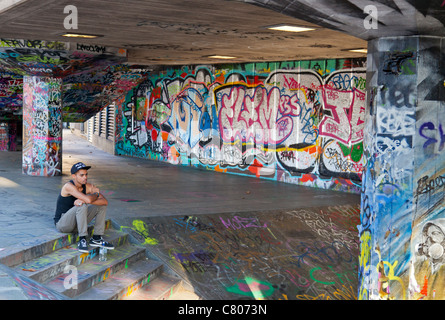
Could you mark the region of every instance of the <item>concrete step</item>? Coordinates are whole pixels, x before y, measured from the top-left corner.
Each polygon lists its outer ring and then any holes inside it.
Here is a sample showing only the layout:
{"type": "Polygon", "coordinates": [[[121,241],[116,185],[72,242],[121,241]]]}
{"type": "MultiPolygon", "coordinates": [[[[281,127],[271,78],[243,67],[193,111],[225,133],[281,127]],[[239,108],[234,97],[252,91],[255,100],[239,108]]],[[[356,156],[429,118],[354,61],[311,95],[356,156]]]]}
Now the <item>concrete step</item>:
{"type": "MultiPolygon", "coordinates": [[[[9,267],[13,267],[27,262],[50,253],[62,248],[69,246],[78,242],[78,233],[66,234],[56,233],[48,235],[46,238],[40,239],[38,244],[34,243],[27,245],[20,245],[16,247],[12,247],[5,250],[0,253],[0,263],[1,263],[9,267]]],[[[89,226],[88,229],[89,236],[91,236],[94,231],[94,226],[89,226]]],[[[107,220],[105,227],[107,231],[111,226],[111,220],[107,220]]]]}
{"type": "MultiPolygon", "coordinates": [[[[38,240],[35,244],[13,251],[10,256],[0,256],[3,261],[7,261],[11,270],[21,276],[41,284],[41,288],[70,299],[83,300],[153,300],[178,299],[195,300],[197,296],[183,289],[182,279],[164,273],[162,262],[146,259],[145,247],[131,244],[129,238],[129,234],[112,228],[109,219],[103,238],[114,245],[115,249],[107,251],[107,261],[99,261],[99,248],[91,247],[89,253],[82,253],[78,251],[77,246],[78,238],[77,234],[54,234],[38,240]]],[[[94,233],[93,227],[89,226],[89,238],[94,233]]]]}
{"type": "Polygon", "coordinates": [[[112,275],[102,282],[89,289],[75,298],[77,300],[120,300],[130,295],[144,286],[152,286],[153,281],[156,281],[161,275],[163,271],[163,264],[152,260],[144,259],[135,263],[128,268],[122,270],[112,275]]]}
{"type": "Polygon", "coordinates": [[[147,284],[135,291],[130,293],[122,298],[122,300],[166,300],[176,293],[181,286],[182,280],[178,278],[164,274],[163,274],[151,281],[147,284]]]}
{"type": "Polygon", "coordinates": [[[107,261],[99,261],[98,257],[94,259],[89,259],[75,268],[73,272],[60,274],[42,283],[47,287],[72,298],[84,292],[95,285],[105,280],[122,269],[128,268],[128,266],[135,262],[145,258],[145,248],[128,244],[121,246],[117,247],[113,250],[108,250],[107,261]],[[76,282],[76,286],[72,285],[76,282]],[[77,281],[72,281],[77,278],[77,281]]]}
{"type": "Polygon", "coordinates": [[[194,292],[188,290],[181,285],[176,292],[175,292],[167,299],[170,300],[201,300],[202,298],[200,297],[194,292]]]}
{"type": "MultiPolygon", "coordinates": [[[[23,275],[39,282],[43,283],[56,276],[65,272],[65,268],[68,266],[72,266],[76,267],[90,260],[97,259],[99,250],[97,247],[90,247],[90,251],[87,253],[82,253],[77,250],[77,242],[68,246],[60,248],[60,249],[21,264],[17,265],[13,269],[23,275]]],[[[108,229],[102,238],[111,243],[116,247],[121,246],[128,243],[128,234],[111,229],[108,229]]]]}

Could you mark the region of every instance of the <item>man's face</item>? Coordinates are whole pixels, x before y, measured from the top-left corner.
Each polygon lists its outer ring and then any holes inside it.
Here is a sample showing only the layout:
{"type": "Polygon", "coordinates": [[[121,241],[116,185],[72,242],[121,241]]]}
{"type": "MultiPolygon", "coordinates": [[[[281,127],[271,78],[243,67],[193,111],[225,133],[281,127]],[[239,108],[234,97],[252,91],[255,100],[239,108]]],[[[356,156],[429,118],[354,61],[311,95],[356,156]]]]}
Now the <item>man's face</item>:
{"type": "Polygon", "coordinates": [[[85,169],[80,169],[79,171],[74,174],[73,173],[73,178],[80,184],[85,184],[87,183],[88,171],[85,169]]]}

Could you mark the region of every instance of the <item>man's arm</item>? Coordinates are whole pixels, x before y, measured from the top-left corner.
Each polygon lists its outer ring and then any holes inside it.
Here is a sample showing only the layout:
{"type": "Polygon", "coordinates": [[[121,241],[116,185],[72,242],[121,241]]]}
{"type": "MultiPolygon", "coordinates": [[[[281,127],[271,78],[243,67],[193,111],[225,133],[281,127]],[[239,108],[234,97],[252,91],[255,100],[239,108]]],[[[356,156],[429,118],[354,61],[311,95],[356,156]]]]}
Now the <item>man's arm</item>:
{"type": "Polygon", "coordinates": [[[97,194],[97,199],[90,204],[92,204],[100,206],[104,206],[108,205],[108,201],[107,200],[100,192],[99,188],[98,188],[93,185],[87,182],[86,189],[87,194],[97,194]]]}
{"type": "Polygon", "coordinates": [[[97,199],[90,204],[101,206],[105,206],[108,205],[108,202],[106,198],[100,193],[94,193],[98,195],[97,199]]]}
{"type": "MultiPolygon", "coordinates": [[[[83,203],[92,204],[97,201],[99,197],[99,193],[89,194],[85,194],[79,191],[74,185],[69,183],[65,185],[64,189],[65,189],[63,193],[66,193],[73,196],[79,200],[81,200],[83,203]]],[[[79,205],[77,200],[76,199],[75,205],[79,205]]]]}

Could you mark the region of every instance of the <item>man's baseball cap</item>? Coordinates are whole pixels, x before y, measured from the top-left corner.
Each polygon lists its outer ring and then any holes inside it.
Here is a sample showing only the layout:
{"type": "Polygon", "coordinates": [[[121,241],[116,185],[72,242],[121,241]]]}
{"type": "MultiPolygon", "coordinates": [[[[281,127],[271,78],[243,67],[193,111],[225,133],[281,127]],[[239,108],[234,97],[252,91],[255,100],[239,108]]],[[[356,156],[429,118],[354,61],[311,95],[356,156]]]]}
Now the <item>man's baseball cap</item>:
{"type": "Polygon", "coordinates": [[[71,169],[71,174],[75,174],[78,171],[82,169],[83,169],[87,170],[91,168],[91,166],[87,166],[83,163],[81,162],[77,162],[79,163],[74,164],[71,169]]]}

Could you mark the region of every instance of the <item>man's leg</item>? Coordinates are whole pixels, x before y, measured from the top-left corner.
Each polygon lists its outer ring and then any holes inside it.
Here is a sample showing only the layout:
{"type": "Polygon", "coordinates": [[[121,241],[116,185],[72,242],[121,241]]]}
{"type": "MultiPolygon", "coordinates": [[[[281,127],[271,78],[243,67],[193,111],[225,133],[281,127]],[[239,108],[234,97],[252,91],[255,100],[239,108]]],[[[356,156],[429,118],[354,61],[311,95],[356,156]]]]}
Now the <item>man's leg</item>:
{"type": "Polygon", "coordinates": [[[106,215],[107,206],[103,206],[89,205],[88,209],[87,220],[87,224],[89,224],[95,217],[94,235],[98,235],[102,236],[103,235],[105,231],[105,227],[106,215]]]}
{"type": "Polygon", "coordinates": [[[56,228],[61,232],[66,233],[70,233],[75,232],[77,227],[79,237],[78,250],[81,252],[88,252],[88,244],[86,240],[86,236],[88,235],[87,228],[87,218],[88,208],[85,204],[81,206],[75,206],[69,210],[64,214],[62,216],[56,225],[56,228]]]}
{"type": "Polygon", "coordinates": [[[114,246],[106,241],[104,241],[102,237],[105,231],[106,213],[107,206],[103,206],[89,205],[88,212],[88,224],[95,218],[94,234],[89,243],[92,246],[99,247],[103,247],[109,249],[114,249],[114,246]]]}
{"type": "Polygon", "coordinates": [[[87,230],[87,216],[88,208],[86,204],[81,206],[75,206],[68,211],[64,214],[62,216],[56,225],[56,227],[60,232],[67,233],[71,233],[76,231],[76,226],[80,237],[85,237],[88,235],[87,230]]]}

